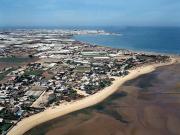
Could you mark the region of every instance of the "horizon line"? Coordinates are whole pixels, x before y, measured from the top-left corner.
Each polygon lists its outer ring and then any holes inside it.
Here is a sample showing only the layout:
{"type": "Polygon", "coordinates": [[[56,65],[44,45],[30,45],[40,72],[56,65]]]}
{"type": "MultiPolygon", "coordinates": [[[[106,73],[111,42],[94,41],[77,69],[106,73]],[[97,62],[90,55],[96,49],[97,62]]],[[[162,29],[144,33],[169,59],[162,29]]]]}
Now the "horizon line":
{"type": "Polygon", "coordinates": [[[100,27],[98,28],[109,27],[120,27],[124,28],[133,27],[153,27],[151,28],[155,27],[153,28],[160,27],[164,27],[162,28],[167,27],[167,28],[169,27],[173,27],[175,28],[180,27],[180,26],[176,25],[178,26],[164,25],[165,26],[154,25],[141,25],[143,26],[135,25],[78,25],[80,26],[74,25],[58,25],[60,26],[54,25],[41,26],[39,25],[31,25],[17,26],[13,25],[11,26],[0,26],[1,30],[3,28],[7,29],[5,28],[15,29],[13,28],[18,29],[20,28],[25,29],[37,29],[42,28],[46,29],[51,28],[86,28],[84,27],[91,28],[96,28],[100,27]]]}

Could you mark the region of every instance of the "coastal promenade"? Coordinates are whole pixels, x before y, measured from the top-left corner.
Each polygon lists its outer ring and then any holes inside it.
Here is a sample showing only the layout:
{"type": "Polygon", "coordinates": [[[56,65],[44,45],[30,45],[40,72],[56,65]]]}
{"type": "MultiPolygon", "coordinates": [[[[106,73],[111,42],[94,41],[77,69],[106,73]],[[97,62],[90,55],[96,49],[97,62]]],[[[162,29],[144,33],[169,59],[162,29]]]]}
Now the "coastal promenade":
{"type": "Polygon", "coordinates": [[[172,64],[177,60],[173,59],[172,60],[172,61],[168,63],[165,63],[155,64],[139,67],[130,71],[129,75],[128,75],[124,77],[116,77],[111,86],[107,87],[93,95],[87,97],[77,101],[75,101],[68,103],[60,104],[60,105],[53,108],[49,108],[42,112],[34,115],[27,118],[25,118],[16,124],[7,134],[8,135],[22,135],[29,130],[34,127],[40,124],[56,118],[67,114],[78,110],[92,106],[97,104],[101,102],[108,97],[118,90],[118,89],[123,83],[127,81],[135,78],[141,75],[149,73],[153,71],[158,67],[172,64]]]}

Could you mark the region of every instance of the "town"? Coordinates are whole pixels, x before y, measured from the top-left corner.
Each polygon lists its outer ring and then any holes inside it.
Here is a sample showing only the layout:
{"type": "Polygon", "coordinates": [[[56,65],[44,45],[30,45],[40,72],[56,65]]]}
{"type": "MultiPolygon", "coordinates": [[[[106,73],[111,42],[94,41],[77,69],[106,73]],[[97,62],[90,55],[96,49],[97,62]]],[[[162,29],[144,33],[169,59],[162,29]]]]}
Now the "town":
{"type": "Polygon", "coordinates": [[[76,101],[96,93],[111,85],[115,77],[123,77],[129,74],[129,70],[135,68],[148,64],[163,63],[170,60],[170,56],[155,54],[149,54],[131,51],[124,49],[117,49],[95,45],[93,45],[72,39],[74,35],[85,34],[112,34],[101,30],[44,30],[36,29],[30,30],[20,29],[18,30],[1,30],[0,33],[0,133],[5,134],[15,125],[24,118],[35,114],[44,111],[46,108],[60,105],[65,102],[69,102],[76,101]]]}

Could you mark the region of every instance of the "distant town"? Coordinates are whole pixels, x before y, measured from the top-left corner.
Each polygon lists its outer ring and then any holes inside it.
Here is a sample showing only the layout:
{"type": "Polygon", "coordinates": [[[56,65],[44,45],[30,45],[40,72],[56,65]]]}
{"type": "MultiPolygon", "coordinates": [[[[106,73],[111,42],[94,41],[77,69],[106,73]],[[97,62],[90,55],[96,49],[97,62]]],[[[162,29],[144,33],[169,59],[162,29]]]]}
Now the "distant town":
{"type": "Polygon", "coordinates": [[[60,30],[56,29],[52,30],[40,29],[19,29],[17,30],[1,30],[0,33],[0,133],[5,134],[22,119],[41,112],[50,107],[54,107],[60,105],[65,102],[70,102],[81,99],[96,93],[111,85],[115,77],[123,77],[129,74],[129,70],[145,65],[159,63],[163,63],[170,61],[170,57],[165,55],[140,53],[124,49],[116,49],[108,47],[93,45],[72,39],[74,35],[95,34],[99,34],[106,35],[115,33],[109,33],[102,30],[60,30]]]}

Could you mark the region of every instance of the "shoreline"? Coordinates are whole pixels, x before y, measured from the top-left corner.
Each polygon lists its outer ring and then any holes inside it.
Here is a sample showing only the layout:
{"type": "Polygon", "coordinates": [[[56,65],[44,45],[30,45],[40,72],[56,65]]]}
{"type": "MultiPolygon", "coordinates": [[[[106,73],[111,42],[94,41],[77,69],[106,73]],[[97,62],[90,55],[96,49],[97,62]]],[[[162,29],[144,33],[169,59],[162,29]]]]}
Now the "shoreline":
{"type": "MultiPolygon", "coordinates": [[[[154,55],[152,54],[158,55],[162,55],[177,56],[177,58],[180,54],[177,52],[168,52],[164,50],[165,51],[160,52],[157,50],[147,50],[141,49],[143,50],[132,48],[126,48],[120,47],[122,48],[117,47],[113,47],[110,45],[106,45],[94,43],[87,41],[83,41],[79,39],[78,39],[75,37],[80,35],[75,35],[71,38],[73,39],[80,42],[85,43],[86,43],[96,46],[105,47],[109,48],[118,49],[128,50],[133,52],[142,53],[150,54],[154,55]]],[[[117,36],[121,36],[121,34],[119,35],[115,35],[117,36]]],[[[84,36],[86,36],[85,34],[84,36]]]]}
{"type": "Polygon", "coordinates": [[[138,77],[138,76],[149,73],[153,71],[158,67],[174,64],[177,59],[172,58],[172,62],[154,64],[138,67],[138,68],[131,70],[130,71],[129,75],[126,76],[122,78],[123,77],[116,77],[111,86],[107,87],[102,90],[101,90],[93,95],[91,95],[80,100],[74,101],[73,102],[60,104],[59,106],[49,108],[44,111],[39,113],[23,119],[14,126],[7,134],[8,135],[22,135],[29,130],[43,123],[72,112],[80,110],[97,104],[101,102],[118,90],[121,85],[128,81],[138,77]]]}

